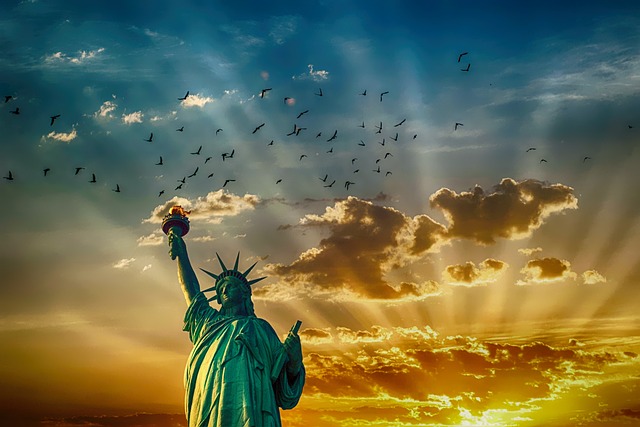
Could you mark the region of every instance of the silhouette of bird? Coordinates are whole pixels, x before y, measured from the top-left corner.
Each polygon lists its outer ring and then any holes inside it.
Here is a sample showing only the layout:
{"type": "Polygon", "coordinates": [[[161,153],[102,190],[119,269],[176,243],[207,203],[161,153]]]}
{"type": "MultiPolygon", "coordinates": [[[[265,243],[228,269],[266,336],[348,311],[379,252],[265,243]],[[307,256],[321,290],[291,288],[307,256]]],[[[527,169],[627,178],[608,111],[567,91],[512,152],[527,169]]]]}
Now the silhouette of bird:
{"type": "Polygon", "coordinates": [[[290,99],[293,99],[289,97],[284,97],[283,101],[285,105],[286,103],[287,105],[287,101],[290,99]]]}
{"type": "Polygon", "coordinates": [[[359,171],[359,169],[357,169],[352,172],[354,173],[358,173],[359,171]]]}
{"type": "Polygon", "coordinates": [[[390,156],[393,157],[393,156],[390,152],[386,152],[388,153],[385,153],[384,159],[385,159],[390,156]]]}
{"type": "Polygon", "coordinates": [[[535,147],[531,147],[527,149],[526,152],[533,151],[537,149],[535,147]]]}
{"type": "Polygon", "coordinates": [[[81,170],[86,169],[83,167],[76,167],[75,170],[75,174],[73,175],[78,175],[81,170]]]}
{"type": "Polygon", "coordinates": [[[196,167],[195,171],[190,175],[187,177],[190,178],[196,176],[197,173],[199,169],[199,167],[196,167]]]}
{"type": "Polygon", "coordinates": [[[296,136],[298,136],[302,130],[306,130],[308,128],[304,127],[298,127],[295,132],[296,136]]]}
{"type": "Polygon", "coordinates": [[[214,173],[212,173],[208,175],[207,178],[210,178],[214,176],[214,173]]]}
{"type": "Polygon", "coordinates": [[[468,54],[468,52],[464,52],[460,53],[458,57],[458,61],[456,62],[460,62],[462,57],[463,56],[468,54]]]}
{"type": "Polygon", "coordinates": [[[631,129],[634,127],[632,125],[628,125],[628,128],[631,129]]]}
{"type": "Polygon", "coordinates": [[[16,107],[16,109],[9,112],[15,115],[19,115],[20,113],[19,107],[16,107]]]}
{"type": "Polygon", "coordinates": [[[383,159],[379,158],[377,159],[376,159],[375,163],[377,164],[383,159]]]}
{"type": "Polygon", "coordinates": [[[153,138],[153,132],[151,132],[149,138],[147,139],[143,139],[147,142],[152,142],[153,138]]]}
{"type": "Polygon", "coordinates": [[[2,178],[9,180],[10,181],[14,180],[14,178],[11,171],[9,171],[8,174],[9,175],[2,178]]]}
{"type": "Polygon", "coordinates": [[[587,160],[591,160],[592,158],[587,156],[585,158],[584,156],[583,163],[587,160]]]}
{"type": "Polygon", "coordinates": [[[183,184],[182,183],[178,185],[174,190],[174,191],[180,189],[182,189],[183,184]]]}
{"type": "Polygon", "coordinates": [[[206,164],[206,163],[212,159],[212,157],[210,156],[206,158],[204,163],[206,164]]]}
{"type": "Polygon", "coordinates": [[[357,160],[357,158],[354,158],[351,160],[352,166],[356,160],[357,160]]]}
{"type": "Polygon", "coordinates": [[[323,96],[323,93],[321,88],[319,88],[319,93],[313,93],[318,96],[323,96]]]}
{"type": "Polygon", "coordinates": [[[113,191],[118,193],[121,192],[119,185],[120,184],[116,184],[116,188],[111,191],[113,191]]]}
{"type": "Polygon", "coordinates": [[[316,135],[316,139],[322,135],[322,132],[320,132],[316,135]]]}
{"type": "Polygon", "coordinates": [[[382,102],[383,98],[384,95],[390,93],[387,91],[383,92],[380,95],[380,102],[382,102]]]}
{"type": "Polygon", "coordinates": [[[186,176],[184,177],[180,180],[177,180],[177,182],[179,182],[183,184],[186,183],[186,176]]]}
{"type": "Polygon", "coordinates": [[[328,174],[325,174],[324,178],[319,178],[321,181],[326,182],[327,178],[328,178],[328,174]]]}
{"type": "Polygon", "coordinates": [[[307,110],[305,110],[298,114],[297,118],[299,119],[301,116],[309,112],[308,108],[307,110]]]}
{"type": "Polygon", "coordinates": [[[282,179],[278,179],[276,182],[276,184],[280,184],[278,183],[282,182],[282,179]]]}
{"type": "Polygon", "coordinates": [[[393,173],[391,171],[387,171],[385,174],[385,176],[391,175],[393,173]]]}
{"type": "Polygon", "coordinates": [[[233,148],[231,153],[223,153],[222,155],[222,159],[224,162],[226,158],[233,158],[234,152],[235,154],[235,148],[234,150],[233,148]]]}
{"type": "Polygon", "coordinates": [[[381,133],[383,128],[383,125],[382,120],[379,125],[373,125],[379,130],[375,133],[381,133]]]}
{"type": "Polygon", "coordinates": [[[361,93],[360,94],[360,95],[365,96],[367,95],[367,91],[366,89],[361,93]]]}
{"type": "Polygon", "coordinates": [[[360,143],[357,144],[360,146],[364,146],[367,145],[363,142],[365,141],[360,140],[360,143]]]}
{"type": "Polygon", "coordinates": [[[176,131],[183,132],[184,130],[184,126],[183,126],[180,128],[176,129],[176,131]]]}
{"type": "Polygon", "coordinates": [[[187,91],[184,97],[180,98],[176,98],[181,101],[182,101],[186,100],[189,95],[189,91],[187,91]]]}
{"type": "Polygon", "coordinates": [[[162,156],[160,156],[159,161],[159,162],[154,165],[163,165],[163,160],[162,156]]]}
{"type": "Polygon", "coordinates": [[[12,97],[14,96],[8,95],[6,95],[4,96],[5,100],[4,102],[7,103],[14,98],[12,97]]]}
{"type": "Polygon", "coordinates": [[[269,91],[273,89],[271,88],[265,88],[267,89],[262,89],[260,95],[261,98],[264,98],[264,95],[269,91]]]}
{"type": "Polygon", "coordinates": [[[470,69],[470,62],[465,69],[461,69],[461,71],[466,72],[468,72],[470,69]]]}
{"type": "Polygon", "coordinates": [[[406,120],[407,119],[403,119],[403,120],[393,126],[396,127],[401,126],[406,120]]]}
{"type": "Polygon", "coordinates": [[[378,166],[377,169],[373,170],[374,172],[379,173],[380,173],[380,166],[378,166]]]}
{"type": "Polygon", "coordinates": [[[43,172],[44,176],[47,176],[48,172],[52,169],[49,168],[45,168],[44,170],[43,168],[43,172]]]}
{"type": "Polygon", "coordinates": [[[463,123],[456,122],[454,127],[454,131],[457,130],[458,127],[460,126],[464,126],[463,123]]]}
{"type": "Polygon", "coordinates": [[[202,145],[200,146],[199,146],[198,150],[197,150],[194,152],[193,152],[189,154],[196,155],[200,155],[201,149],[202,149],[202,145]]]}
{"type": "Polygon", "coordinates": [[[223,185],[224,188],[228,183],[237,181],[234,179],[226,179],[223,185]]]}
{"type": "Polygon", "coordinates": [[[92,179],[88,182],[92,183],[96,183],[97,182],[96,179],[95,173],[92,173],[92,179]]]}
{"type": "Polygon", "coordinates": [[[336,130],[335,130],[333,135],[326,141],[329,142],[335,139],[336,139],[338,131],[336,130]]]}
{"type": "Polygon", "coordinates": [[[274,141],[275,140],[271,140],[267,145],[269,146],[273,145],[274,141]]]}
{"type": "Polygon", "coordinates": [[[333,180],[330,184],[324,185],[325,188],[329,188],[333,186],[334,183],[335,185],[336,180],[333,180]]]}
{"type": "Polygon", "coordinates": [[[161,197],[164,193],[166,191],[162,190],[161,190],[158,195],[158,197],[161,197]]]}
{"type": "Polygon", "coordinates": [[[254,134],[266,124],[264,123],[262,123],[262,124],[258,126],[254,129],[252,133],[254,134]]]}
{"type": "Polygon", "coordinates": [[[414,141],[417,137],[417,133],[416,135],[415,133],[412,139],[414,139],[414,141]]]}
{"type": "Polygon", "coordinates": [[[294,124],[294,127],[293,131],[289,132],[291,133],[286,134],[286,136],[290,136],[296,133],[297,129],[297,124],[294,124]]]}
{"type": "Polygon", "coordinates": [[[389,138],[395,141],[399,140],[398,139],[398,132],[397,134],[396,132],[395,137],[391,137],[389,138]]]}
{"type": "Polygon", "coordinates": [[[216,135],[220,132],[224,130],[222,128],[218,128],[216,131],[216,135]]]}
{"type": "Polygon", "coordinates": [[[51,121],[50,120],[50,125],[51,127],[54,123],[56,119],[60,117],[60,114],[58,114],[50,117],[51,121]]]}
{"type": "Polygon", "coordinates": [[[305,154],[302,154],[299,159],[300,162],[304,157],[309,157],[305,154]]]}
{"type": "Polygon", "coordinates": [[[386,141],[384,137],[383,139],[380,143],[380,141],[377,142],[380,144],[383,146],[384,146],[386,141]]]}
{"type": "Polygon", "coordinates": [[[348,190],[350,185],[355,184],[355,182],[347,181],[346,181],[344,185],[347,190],[348,190]]]}
{"type": "Polygon", "coordinates": [[[358,125],[358,127],[365,128],[365,125],[364,120],[361,125],[358,125]]]}
{"type": "Polygon", "coordinates": [[[540,160],[540,163],[545,162],[547,162],[547,160],[543,158],[540,160]]]}
{"type": "Polygon", "coordinates": [[[331,147],[330,150],[329,150],[325,153],[333,153],[333,147],[331,147]]]}

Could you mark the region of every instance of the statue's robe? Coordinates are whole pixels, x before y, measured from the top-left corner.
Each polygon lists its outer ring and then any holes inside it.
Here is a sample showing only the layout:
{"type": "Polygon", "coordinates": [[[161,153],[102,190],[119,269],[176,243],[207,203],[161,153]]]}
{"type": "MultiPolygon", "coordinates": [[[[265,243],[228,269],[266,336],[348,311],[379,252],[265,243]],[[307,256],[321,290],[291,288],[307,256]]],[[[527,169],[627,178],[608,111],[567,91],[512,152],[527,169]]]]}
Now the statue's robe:
{"type": "Polygon", "coordinates": [[[300,398],[305,380],[305,371],[303,366],[296,378],[288,378],[285,365],[287,357],[283,344],[268,322],[254,316],[225,316],[211,307],[203,293],[198,293],[186,311],[184,330],[189,332],[190,339],[194,345],[185,370],[185,406],[189,427],[264,427],[281,426],[279,408],[290,409],[296,406],[300,398]]]}

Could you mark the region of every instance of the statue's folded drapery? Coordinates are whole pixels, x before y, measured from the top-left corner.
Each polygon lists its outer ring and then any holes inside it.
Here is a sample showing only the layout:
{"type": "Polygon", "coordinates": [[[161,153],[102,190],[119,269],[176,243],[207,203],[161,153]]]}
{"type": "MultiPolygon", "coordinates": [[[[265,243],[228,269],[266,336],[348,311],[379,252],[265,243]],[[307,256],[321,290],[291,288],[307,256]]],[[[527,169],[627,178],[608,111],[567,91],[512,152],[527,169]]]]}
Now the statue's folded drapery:
{"type": "Polygon", "coordinates": [[[300,398],[305,379],[304,366],[296,378],[288,378],[285,366],[287,356],[284,347],[273,328],[265,320],[252,316],[224,316],[210,306],[203,293],[198,293],[186,311],[184,330],[188,332],[194,347],[189,357],[185,371],[185,399],[187,419],[190,427],[268,427],[281,425],[278,407],[285,409],[293,408],[300,398]]]}

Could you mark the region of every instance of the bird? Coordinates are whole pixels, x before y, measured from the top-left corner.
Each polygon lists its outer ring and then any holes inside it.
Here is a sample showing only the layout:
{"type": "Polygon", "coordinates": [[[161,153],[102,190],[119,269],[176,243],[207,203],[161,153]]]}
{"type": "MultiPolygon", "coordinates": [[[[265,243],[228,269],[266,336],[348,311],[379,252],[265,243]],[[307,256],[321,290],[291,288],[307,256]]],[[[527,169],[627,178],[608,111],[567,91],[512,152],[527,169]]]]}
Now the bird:
{"type": "Polygon", "coordinates": [[[387,91],[383,92],[380,95],[380,102],[382,102],[383,98],[384,95],[390,93],[387,91]]]}
{"type": "Polygon", "coordinates": [[[460,126],[464,126],[463,123],[456,122],[454,127],[454,131],[457,130],[458,127],[460,126]]]}
{"type": "Polygon", "coordinates": [[[276,184],[280,184],[278,183],[282,182],[282,179],[278,179],[276,182],[276,184]]]}
{"type": "Polygon", "coordinates": [[[395,137],[391,137],[389,138],[395,141],[399,140],[398,139],[398,132],[397,134],[396,132],[395,137]]]}
{"type": "Polygon", "coordinates": [[[401,126],[406,120],[407,119],[403,119],[403,120],[393,126],[396,127],[401,126]]]}
{"type": "Polygon", "coordinates": [[[50,120],[50,125],[51,127],[54,123],[56,119],[60,117],[60,114],[58,114],[50,117],[51,121],[50,120]]]}
{"type": "Polygon", "coordinates": [[[207,177],[208,178],[210,178],[214,176],[214,173],[210,173],[207,177]]]}
{"type": "Polygon", "coordinates": [[[309,157],[305,154],[302,154],[299,159],[300,162],[304,157],[309,157]]]}
{"type": "Polygon", "coordinates": [[[465,69],[461,69],[461,71],[466,72],[468,72],[470,68],[470,63],[468,63],[467,67],[465,69]]]}
{"type": "Polygon", "coordinates": [[[299,113],[297,117],[298,119],[303,115],[309,112],[308,108],[307,110],[305,110],[299,113]]]}
{"type": "Polygon", "coordinates": [[[189,91],[187,91],[184,97],[180,98],[177,99],[181,101],[182,101],[186,100],[189,95],[189,91]]]}
{"type": "Polygon", "coordinates": [[[176,130],[176,131],[183,132],[184,130],[184,126],[181,127],[177,129],[176,130]]]}
{"type": "Polygon", "coordinates": [[[587,156],[585,158],[584,156],[583,163],[587,160],[591,160],[592,158],[587,156]]]}
{"type": "Polygon", "coordinates": [[[152,142],[153,138],[153,132],[151,132],[149,138],[147,139],[143,139],[147,142],[152,142]]]}
{"type": "Polygon", "coordinates": [[[383,128],[383,124],[381,120],[379,127],[378,125],[376,125],[374,126],[379,129],[378,130],[376,133],[381,133],[383,128]]]}
{"type": "Polygon", "coordinates": [[[202,145],[200,146],[199,146],[198,150],[197,150],[194,152],[193,152],[189,154],[196,155],[200,155],[201,149],[202,149],[202,145]]]}
{"type": "Polygon", "coordinates": [[[322,132],[320,132],[316,135],[316,139],[322,135],[322,132]]]}
{"type": "Polygon", "coordinates": [[[174,191],[180,189],[182,189],[183,184],[182,183],[178,185],[174,190],[174,191]]]}
{"type": "Polygon", "coordinates": [[[460,53],[458,57],[458,61],[456,62],[460,62],[462,57],[463,56],[468,54],[468,52],[464,52],[460,53]]]}
{"type": "Polygon", "coordinates": [[[417,133],[416,135],[415,133],[412,139],[414,139],[414,141],[417,137],[417,133]]]}
{"type": "Polygon", "coordinates": [[[628,125],[628,128],[631,129],[634,127],[632,125],[628,125]]]}
{"type": "Polygon", "coordinates": [[[332,147],[325,153],[333,153],[333,147],[332,147]]]}
{"type": "Polygon", "coordinates": [[[81,170],[86,169],[83,167],[76,167],[75,170],[75,174],[73,175],[78,175],[81,170]]]}
{"type": "Polygon", "coordinates": [[[118,193],[121,192],[119,185],[120,184],[116,184],[116,188],[114,189],[111,190],[118,193]]]}
{"type": "Polygon", "coordinates": [[[378,143],[382,145],[383,146],[384,146],[386,141],[384,137],[381,143],[379,140],[378,143]]]}
{"type": "Polygon", "coordinates": [[[177,180],[177,182],[179,182],[183,184],[186,183],[186,176],[184,177],[180,180],[177,180]]]}
{"type": "Polygon", "coordinates": [[[269,146],[273,145],[274,141],[275,140],[271,140],[267,145],[269,146]]]}
{"type": "Polygon", "coordinates": [[[222,128],[218,128],[216,131],[216,135],[220,132],[224,130],[222,128]]]}
{"type": "Polygon", "coordinates": [[[234,179],[226,179],[223,185],[224,188],[228,183],[237,181],[234,179]]]}
{"type": "Polygon", "coordinates": [[[160,156],[159,161],[159,162],[154,165],[163,165],[163,160],[162,156],[160,156]]]}
{"type": "Polygon", "coordinates": [[[380,166],[378,166],[377,169],[373,170],[374,172],[379,173],[380,173],[380,166]]]}
{"type": "Polygon", "coordinates": [[[357,159],[358,158],[355,158],[351,159],[352,166],[354,163],[357,159]]]}
{"type": "Polygon", "coordinates": [[[161,197],[164,193],[166,191],[162,190],[161,190],[158,195],[158,197],[161,197]]]}
{"type": "Polygon", "coordinates": [[[359,171],[359,169],[357,169],[352,172],[354,173],[358,173],[359,171]]]}
{"type": "Polygon", "coordinates": [[[385,174],[385,176],[391,175],[393,173],[391,171],[387,171],[385,174]]]}
{"type": "Polygon", "coordinates": [[[92,183],[96,183],[97,182],[96,179],[95,173],[92,173],[92,179],[88,182],[92,183]]]}
{"type": "Polygon", "coordinates": [[[336,181],[337,180],[333,180],[330,184],[324,185],[324,187],[329,188],[333,186],[333,185],[336,181]]]}
{"type": "Polygon", "coordinates": [[[321,88],[319,88],[319,93],[313,93],[318,96],[323,96],[323,93],[321,88]]]}
{"type": "Polygon", "coordinates": [[[540,163],[545,162],[547,162],[547,160],[543,158],[540,160],[540,163]]]}
{"type": "Polygon", "coordinates": [[[346,181],[344,185],[347,190],[348,190],[350,185],[355,184],[355,182],[347,181],[346,181]]]}
{"type": "Polygon", "coordinates": [[[329,142],[335,139],[336,139],[337,135],[337,132],[339,131],[335,130],[334,134],[326,141],[329,142]]]}
{"type": "Polygon", "coordinates": [[[297,124],[294,123],[294,127],[293,131],[289,132],[291,133],[286,134],[286,136],[290,136],[296,133],[297,129],[297,124]]]}
{"type": "Polygon", "coordinates": [[[264,95],[269,91],[273,89],[271,88],[264,88],[266,89],[262,89],[260,95],[261,98],[264,98],[264,95]]]}
{"type": "Polygon", "coordinates": [[[379,158],[374,162],[377,164],[383,159],[379,158]]]}
{"type": "Polygon", "coordinates": [[[4,96],[5,100],[4,102],[7,103],[14,98],[12,97],[14,96],[8,95],[6,95],[4,96]]]}
{"type": "Polygon", "coordinates": [[[44,176],[48,176],[47,175],[50,170],[50,168],[47,168],[43,169],[43,172],[44,176]]]}
{"type": "Polygon", "coordinates": [[[9,170],[8,174],[9,175],[2,178],[12,181],[13,180],[14,180],[11,170],[10,172],[9,170]]]}
{"type": "Polygon", "coordinates": [[[392,157],[394,156],[390,153],[389,152],[385,153],[384,159],[385,159],[390,156],[392,157]]]}
{"type": "Polygon", "coordinates": [[[204,163],[206,164],[206,163],[212,159],[212,157],[210,156],[206,158],[204,163]]]}
{"type": "Polygon", "coordinates": [[[287,101],[290,99],[293,99],[289,97],[284,97],[283,101],[285,105],[286,103],[287,105],[287,101]]]}
{"type": "Polygon", "coordinates": [[[189,174],[188,178],[194,177],[197,173],[199,169],[199,167],[196,167],[195,171],[190,175],[189,174]]]}
{"type": "Polygon", "coordinates": [[[15,115],[19,115],[20,113],[19,107],[16,107],[16,109],[9,112],[15,115]]]}
{"type": "Polygon", "coordinates": [[[254,134],[266,124],[264,123],[262,123],[262,124],[258,126],[254,129],[252,133],[254,134]]]}
{"type": "Polygon", "coordinates": [[[360,146],[364,146],[367,145],[363,142],[365,141],[360,140],[360,143],[357,144],[360,146]]]}
{"type": "Polygon", "coordinates": [[[537,149],[535,147],[531,147],[527,149],[526,152],[533,151],[537,149]]]}
{"type": "Polygon", "coordinates": [[[360,95],[365,96],[367,95],[367,91],[366,89],[361,93],[360,94],[360,95]]]}
{"type": "Polygon", "coordinates": [[[224,162],[226,158],[233,158],[233,157],[235,150],[233,148],[231,153],[223,153],[222,155],[222,159],[224,162]]]}
{"type": "Polygon", "coordinates": [[[327,178],[328,178],[328,174],[325,174],[324,178],[319,178],[321,181],[326,182],[327,178]]]}
{"type": "Polygon", "coordinates": [[[365,128],[365,125],[364,120],[361,125],[358,125],[358,127],[365,128]]]}
{"type": "Polygon", "coordinates": [[[306,130],[308,128],[304,127],[298,127],[295,133],[297,137],[299,135],[302,130],[306,130]]]}

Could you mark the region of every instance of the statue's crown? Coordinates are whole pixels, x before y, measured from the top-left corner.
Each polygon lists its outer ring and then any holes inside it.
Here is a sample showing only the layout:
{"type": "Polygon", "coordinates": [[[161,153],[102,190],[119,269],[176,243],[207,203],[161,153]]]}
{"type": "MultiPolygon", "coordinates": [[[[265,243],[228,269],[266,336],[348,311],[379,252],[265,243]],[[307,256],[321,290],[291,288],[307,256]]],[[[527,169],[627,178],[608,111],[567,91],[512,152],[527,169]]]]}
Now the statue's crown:
{"type": "MultiPolygon", "coordinates": [[[[255,266],[257,262],[250,266],[246,271],[242,272],[238,271],[239,257],[239,252],[238,252],[233,269],[228,269],[223,262],[217,252],[216,255],[222,270],[220,274],[215,274],[201,268],[202,271],[215,279],[215,284],[213,287],[203,290],[203,292],[215,291],[218,283],[226,277],[233,277],[239,280],[246,285],[250,287],[252,285],[266,278],[266,276],[260,278],[249,280],[247,276],[255,266]]],[[[209,299],[209,301],[217,297],[215,296],[209,299]]]]}

